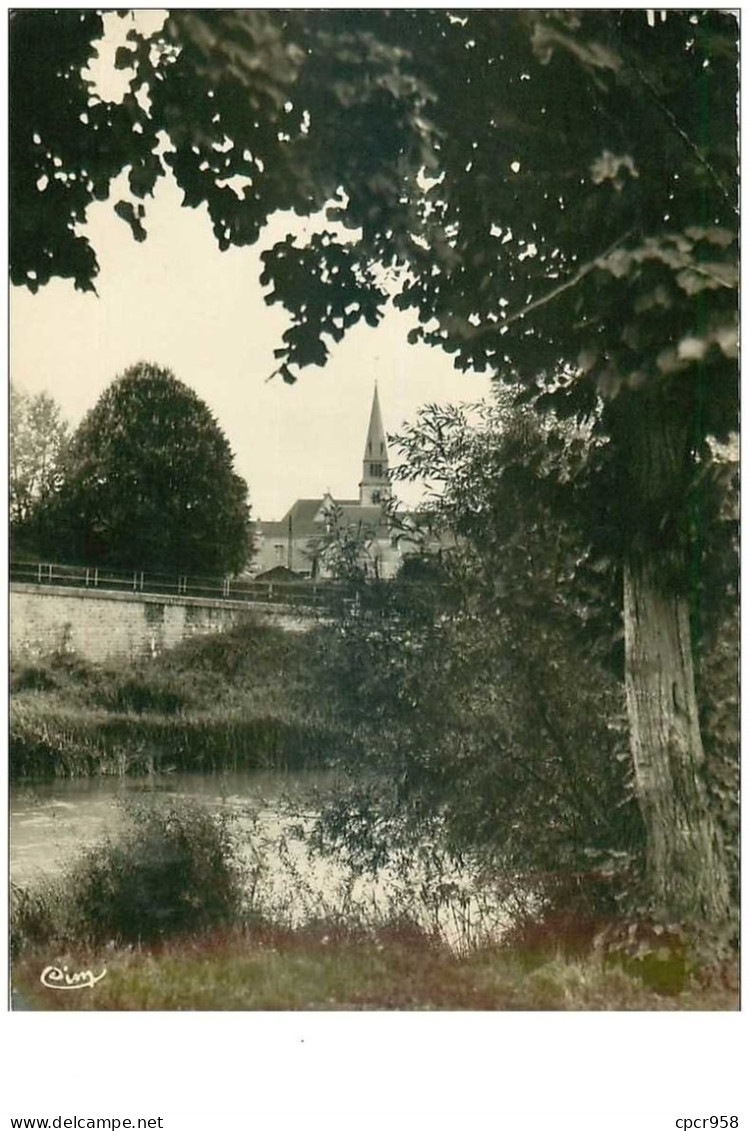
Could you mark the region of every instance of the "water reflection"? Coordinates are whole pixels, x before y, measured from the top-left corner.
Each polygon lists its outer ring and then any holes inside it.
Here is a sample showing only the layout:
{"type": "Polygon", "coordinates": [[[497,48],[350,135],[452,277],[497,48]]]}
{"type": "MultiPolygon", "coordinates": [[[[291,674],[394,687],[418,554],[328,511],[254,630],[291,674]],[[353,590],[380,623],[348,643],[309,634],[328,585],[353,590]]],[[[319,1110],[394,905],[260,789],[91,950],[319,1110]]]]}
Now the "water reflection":
{"type": "Polygon", "coordinates": [[[376,878],[353,876],[347,868],[329,859],[309,858],[299,831],[310,826],[322,796],[336,786],[335,774],[317,771],[295,772],[232,771],[218,774],[183,773],[137,778],[97,778],[66,780],[14,787],[10,793],[11,878],[22,887],[42,877],[59,875],[81,850],[94,845],[123,826],[128,802],[148,803],[150,799],[191,799],[233,816],[238,846],[256,897],[279,920],[294,926],[321,916],[376,920],[403,909],[461,949],[482,935],[496,935],[506,920],[498,899],[471,892],[470,877],[456,875],[452,900],[430,899],[429,878],[422,873],[406,878],[385,871],[376,878]]]}
{"type": "Polygon", "coordinates": [[[147,803],[149,799],[193,799],[217,811],[222,808],[236,815],[238,827],[272,834],[274,824],[279,828],[289,822],[292,814],[312,816],[317,797],[334,785],[333,775],[319,772],[293,773],[254,771],[230,771],[216,774],[178,773],[137,778],[103,777],[59,780],[11,788],[10,804],[11,877],[16,883],[25,884],[41,876],[59,874],[81,849],[93,845],[123,826],[127,802],[147,803]]]}

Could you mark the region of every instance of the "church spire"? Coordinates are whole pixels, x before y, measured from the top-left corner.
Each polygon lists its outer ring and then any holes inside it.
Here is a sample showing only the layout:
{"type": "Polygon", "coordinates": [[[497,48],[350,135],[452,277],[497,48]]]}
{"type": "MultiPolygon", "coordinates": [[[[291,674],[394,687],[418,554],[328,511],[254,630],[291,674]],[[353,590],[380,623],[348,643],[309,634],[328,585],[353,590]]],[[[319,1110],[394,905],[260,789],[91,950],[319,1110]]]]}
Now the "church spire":
{"type": "Polygon", "coordinates": [[[364,460],[387,460],[386,442],[379,401],[377,385],[375,381],[374,393],[364,454],[364,460]]]}
{"type": "Polygon", "coordinates": [[[383,426],[376,382],[363,458],[363,473],[360,485],[360,502],[361,506],[383,504],[390,496],[390,485],[388,477],[388,456],[385,432],[383,426]]]}

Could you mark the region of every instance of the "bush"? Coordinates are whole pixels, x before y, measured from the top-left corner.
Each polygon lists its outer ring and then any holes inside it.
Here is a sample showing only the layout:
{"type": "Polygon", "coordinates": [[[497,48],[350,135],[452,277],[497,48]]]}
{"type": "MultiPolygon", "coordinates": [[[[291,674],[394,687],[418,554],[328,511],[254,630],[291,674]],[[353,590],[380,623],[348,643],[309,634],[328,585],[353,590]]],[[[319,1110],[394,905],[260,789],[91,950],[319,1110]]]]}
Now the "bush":
{"type": "Polygon", "coordinates": [[[121,712],[173,714],[192,704],[194,689],[175,679],[163,664],[157,666],[148,661],[140,661],[135,664],[124,662],[96,665],[76,655],[52,655],[27,663],[16,664],[11,670],[10,688],[13,693],[29,691],[60,691],[68,701],[121,712]]]}
{"type": "Polygon", "coordinates": [[[149,942],[180,934],[191,933],[232,922],[240,914],[243,896],[240,869],[227,815],[214,816],[195,804],[169,801],[155,807],[153,803],[127,806],[128,826],[124,834],[85,851],[68,876],[66,886],[70,893],[70,934],[94,943],[113,940],[119,942],[149,942]]]}
{"type": "Polygon", "coordinates": [[[53,672],[46,666],[39,664],[32,664],[17,668],[12,668],[10,674],[10,692],[35,691],[49,691],[56,690],[59,686],[59,680],[53,672]]]}
{"type": "Polygon", "coordinates": [[[394,584],[382,596],[363,587],[357,609],[331,624],[317,670],[320,682],[327,681],[327,694],[319,696],[356,733],[366,761],[343,762],[350,775],[350,789],[324,808],[314,833],[319,848],[342,852],[349,862],[366,870],[380,867],[414,843],[435,837],[450,854],[473,858],[486,873],[506,872],[533,876],[533,890],[556,883],[560,875],[585,879],[598,913],[615,914],[620,896],[631,889],[642,839],[641,820],[632,796],[621,687],[584,652],[567,622],[550,614],[544,617],[513,606],[459,610],[413,606],[394,584]],[[592,882],[600,873],[612,877],[606,885],[592,882]]]}
{"type": "Polygon", "coordinates": [[[48,944],[50,940],[63,934],[62,925],[65,919],[65,901],[62,887],[49,880],[45,879],[28,888],[16,884],[11,881],[9,906],[10,914],[10,925],[9,938],[11,955],[16,956],[29,947],[48,944]]]}
{"type": "Polygon", "coordinates": [[[85,660],[75,655],[63,653],[55,653],[31,660],[11,663],[10,672],[10,689],[12,693],[27,691],[51,691],[63,689],[67,690],[83,686],[93,678],[95,669],[85,660]]]}
{"type": "Polygon", "coordinates": [[[167,679],[154,677],[145,671],[135,671],[131,674],[122,673],[118,674],[112,673],[108,679],[104,678],[92,686],[88,697],[92,705],[116,712],[153,713],[171,716],[190,705],[190,696],[178,687],[170,686],[167,679]]]}

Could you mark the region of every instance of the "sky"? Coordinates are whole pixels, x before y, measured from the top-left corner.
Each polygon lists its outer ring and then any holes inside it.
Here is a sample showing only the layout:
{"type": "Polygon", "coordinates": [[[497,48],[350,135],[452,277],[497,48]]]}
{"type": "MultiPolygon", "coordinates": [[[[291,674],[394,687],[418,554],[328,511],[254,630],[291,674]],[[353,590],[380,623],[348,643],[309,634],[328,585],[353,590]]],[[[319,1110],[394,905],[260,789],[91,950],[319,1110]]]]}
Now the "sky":
{"type": "MultiPolygon", "coordinates": [[[[115,376],[143,360],[167,367],[206,401],[233,448],[236,470],[248,482],[253,518],[279,519],[296,498],[330,493],[335,497],[356,497],[374,386],[377,380],[385,430],[396,433],[424,404],[479,400],[490,389],[488,376],[455,371],[451,357],[439,349],[408,344],[406,335],[416,317],[392,309],[378,328],[356,327],[332,350],[327,366],[305,368],[294,387],[269,377],[278,364],[273,354],[289,321],[283,307],[266,305],[260,283],[260,251],[293,230],[302,234],[302,222],[296,217],[275,216],[258,246],[219,251],[206,210],[181,207],[182,193],[170,176],[157,182],[155,196],[146,200],[148,239],[137,244],[126,224],[113,213],[113,203],[127,195],[125,174],[113,185],[109,201],[91,206],[83,230],[96,250],[100,266],[96,295],[77,292],[70,281],[54,280],[34,296],[24,288],[10,289],[10,365],[12,382],[28,393],[48,392],[55,397],[69,423],[75,427],[115,376]]],[[[115,48],[130,24],[111,15],[106,21],[108,32],[91,75],[102,98],[117,99],[126,77],[112,66],[115,48]]],[[[395,493],[411,506],[423,495],[423,487],[399,484],[395,493]]],[[[164,14],[155,11],[134,17],[144,28],[156,25],[164,14]]]]}
{"type": "MultiPolygon", "coordinates": [[[[489,390],[488,376],[455,371],[451,357],[439,349],[407,344],[406,335],[416,318],[392,309],[378,328],[355,327],[339,345],[332,345],[328,365],[304,369],[294,387],[269,377],[278,363],[272,355],[288,322],[283,308],[265,304],[260,283],[259,247],[218,251],[206,211],[181,208],[181,192],[172,180],[159,182],[155,198],[147,202],[147,241],[136,243],[127,225],[111,211],[118,197],[116,184],[109,201],[90,207],[85,232],[99,253],[98,295],[76,292],[70,281],[54,280],[34,295],[22,288],[11,288],[10,355],[12,381],[30,394],[46,391],[55,397],[69,422],[75,426],[116,376],[141,359],[167,367],[205,400],[228,438],[235,456],[235,468],[248,482],[254,518],[279,519],[297,497],[322,495],[326,490],[339,497],[356,497],[375,379],[378,385],[386,432],[395,432],[427,402],[476,401],[489,390]]],[[[404,485],[395,492],[411,506],[423,492],[404,485]]],[[[286,219],[275,218],[269,240],[283,237],[286,219]]]]}

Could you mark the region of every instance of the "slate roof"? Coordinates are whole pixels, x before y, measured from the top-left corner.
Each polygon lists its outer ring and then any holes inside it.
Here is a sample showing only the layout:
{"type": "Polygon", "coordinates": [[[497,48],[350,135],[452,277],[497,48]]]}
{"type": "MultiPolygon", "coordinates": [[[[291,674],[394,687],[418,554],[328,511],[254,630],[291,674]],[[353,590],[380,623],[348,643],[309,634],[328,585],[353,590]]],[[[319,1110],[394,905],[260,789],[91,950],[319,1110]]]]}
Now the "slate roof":
{"type": "MultiPolygon", "coordinates": [[[[281,521],[287,525],[290,517],[293,527],[301,532],[301,528],[308,524],[312,524],[316,530],[320,524],[314,524],[314,519],[326,502],[326,497],[297,499],[281,521]]],[[[358,500],[333,500],[339,506],[358,506],[358,500]]]]}
{"type": "MultiPolygon", "coordinates": [[[[290,519],[292,537],[298,538],[319,536],[325,529],[324,521],[314,521],[328,501],[328,497],[299,499],[294,502],[281,521],[261,521],[257,523],[258,531],[268,537],[288,537],[290,519]]],[[[378,527],[385,526],[381,506],[361,506],[358,500],[351,499],[339,500],[335,499],[332,504],[341,510],[344,524],[348,525],[360,522],[368,526],[378,527]]]]}
{"type": "Polygon", "coordinates": [[[357,503],[355,505],[339,504],[342,514],[343,525],[360,524],[368,527],[389,529],[383,513],[382,507],[378,505],[363,506],[357,503]]]}

